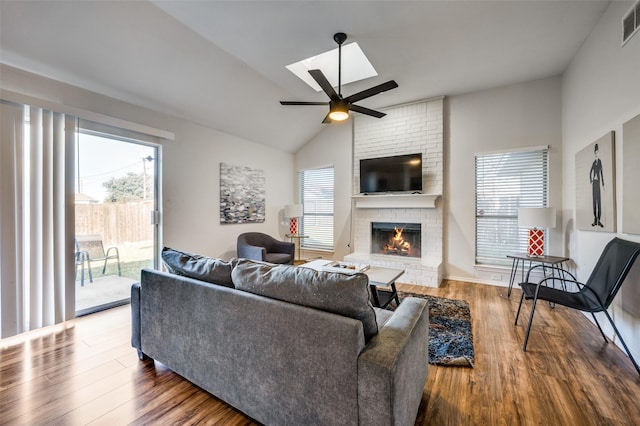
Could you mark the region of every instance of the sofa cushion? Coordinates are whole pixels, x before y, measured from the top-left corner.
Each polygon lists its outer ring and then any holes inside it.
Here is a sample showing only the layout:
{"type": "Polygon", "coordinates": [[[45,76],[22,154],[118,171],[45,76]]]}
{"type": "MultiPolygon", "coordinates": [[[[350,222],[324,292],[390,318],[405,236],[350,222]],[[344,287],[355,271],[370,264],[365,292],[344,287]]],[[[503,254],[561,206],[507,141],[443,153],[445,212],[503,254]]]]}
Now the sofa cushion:
{"type": "Polygon", "coordinates": [[[391,311],[384,309],[378,308],[374,308],[376,316],[376,319],[378,330],[381,330],[388,321],[393,315],[393,311],[391,311]]]}
{"type": "Polygon", "coordinates": [[[375,312],[370,300],[370,290],[367,276],[363,274],[345,274],[332,272],[320,271],[288,265],[276,265],[244,259],[240,259],[232,272],[232,279],[236,288],[248,292],[337,314],[362,321],[366,342],[378,332],[375,312]]]}
{"type": "Polygon", "coordinates": [[[234,287],[231,277],[231,272],[236,262],[235,258],[228,262],[222,260],[191,253],[179,251],[165,246],[162,251],[162,259],[168,271],[171,273],[188,277],[211,283],[218,284],[228,287],[234,287]]]}

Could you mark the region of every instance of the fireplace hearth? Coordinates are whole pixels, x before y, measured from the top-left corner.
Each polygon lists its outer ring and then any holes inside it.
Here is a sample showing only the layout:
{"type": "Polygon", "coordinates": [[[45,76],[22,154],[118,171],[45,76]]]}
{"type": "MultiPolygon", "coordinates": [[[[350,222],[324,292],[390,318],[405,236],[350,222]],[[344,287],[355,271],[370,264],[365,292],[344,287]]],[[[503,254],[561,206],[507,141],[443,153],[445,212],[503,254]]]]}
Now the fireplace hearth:
{"type": "Polygon", "coordinates": [[[421,223],[416,223],[371,222],[371,254],[376,254],[420,258],[421,256],[421,223]]]}

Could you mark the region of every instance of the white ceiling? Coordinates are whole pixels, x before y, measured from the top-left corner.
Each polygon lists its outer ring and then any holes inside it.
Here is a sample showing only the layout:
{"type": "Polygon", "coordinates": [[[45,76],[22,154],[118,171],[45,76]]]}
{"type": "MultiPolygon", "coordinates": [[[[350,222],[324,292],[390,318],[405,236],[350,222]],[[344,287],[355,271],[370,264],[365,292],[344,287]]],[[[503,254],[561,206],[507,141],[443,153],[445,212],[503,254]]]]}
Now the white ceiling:
{"type": "Polygon", "coordinates": [[[453,95],[561,74],[607,7],[610,1],[561,0],[511,1],[196,1],[24,1],[0,0],[0,62],[136,104],[184,118],[293,153],[322,129],[325,107],[283,107],[278,100],[326,101],[325,93],[317,93],[284,68],[288,64],[335,47],[332,34],[342,31],[348,34],[348,42],[357,41],[380,75],[342,87],[345,96],[394,78],[400,87],[360,102],[363,107],[380,108],[441,95],[453,95]]]}

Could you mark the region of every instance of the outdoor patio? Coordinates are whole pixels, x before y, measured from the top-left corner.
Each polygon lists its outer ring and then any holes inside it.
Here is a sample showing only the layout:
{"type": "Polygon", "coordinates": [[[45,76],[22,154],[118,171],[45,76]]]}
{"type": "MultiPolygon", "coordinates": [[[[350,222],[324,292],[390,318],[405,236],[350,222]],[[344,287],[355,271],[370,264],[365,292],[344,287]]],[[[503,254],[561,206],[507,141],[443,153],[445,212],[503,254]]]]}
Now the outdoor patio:
{"type": "Polygon", "coordinates": [[[131,284],[139,280],[137,280],[127,277],[121,277],[117,275],[113,275],[99,276],[94,278],[92,283],[85,279],[85,285],[81,286],[80,280],[76,280],[76,311],[81,311],[98,306],[130,298],[130,290],[131,284]]]}
{"type": "Polygon", "coordinates": [[[90,282],[88,270],[86,265],[84,271],[84,286],[81,280],[82,275],[80,265],[77,269],[76,280],[76,311],[81,312],[88,309],[111,303],[129,299],[131,284],[140,280],[140,269],[153,267],[153,243],[147,241],[139,243],[130,243],[119,245],[121,276],[118,275],[117,262],[109,259],[104,276],[102,272],[102,262],[93,262],[91,270],[94,282],[90,282]]]}

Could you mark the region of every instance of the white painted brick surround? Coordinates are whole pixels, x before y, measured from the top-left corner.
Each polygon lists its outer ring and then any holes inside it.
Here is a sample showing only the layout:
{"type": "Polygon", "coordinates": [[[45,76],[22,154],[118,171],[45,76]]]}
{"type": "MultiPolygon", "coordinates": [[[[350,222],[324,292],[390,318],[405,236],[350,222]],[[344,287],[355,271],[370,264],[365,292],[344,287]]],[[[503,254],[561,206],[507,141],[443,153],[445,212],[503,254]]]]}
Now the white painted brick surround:
{"type": "MultiPolygon", "coordinates": [[[[353,252],[344,258],[349,261],[405,269],[405,274],[399,278],[398,282],[438,287],[442,278],[443,226],[443,209],[441,199],[435,208],[354,208],[352,213],[353,227],[353,252]],[[370,254],[370,242],[371,222],[379,222],[422,223],[422,250],[420,259],[397,256],[379,255],[370,254]]],[[[359,159],[416,153],[420,152],[423,156],[423,193],[442,194],[444,173],[443,168],[443,97],[416,103],[395,107],[383,110],[388,115],[381,119],[359,116],[354,119],[354,173],[352,187],[354,195],[359,192],[359,159]]]]}

